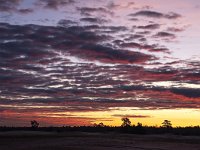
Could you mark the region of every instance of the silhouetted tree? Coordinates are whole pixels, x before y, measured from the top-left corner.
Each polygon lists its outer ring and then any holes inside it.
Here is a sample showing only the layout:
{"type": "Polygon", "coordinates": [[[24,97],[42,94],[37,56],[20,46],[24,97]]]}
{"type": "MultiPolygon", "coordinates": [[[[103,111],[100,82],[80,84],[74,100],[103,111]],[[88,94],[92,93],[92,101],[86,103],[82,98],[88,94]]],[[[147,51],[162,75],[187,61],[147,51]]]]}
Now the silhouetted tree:
{"type": "Polygon", "coordinates": [[[138,122],[136,127],[142,127],[142,123],[138,122]]]}
{"type": "Polygon", "coordinates": [[[97,125],[100,127],[105,127],[105,126],[102,122],[97,125]]]}
{"type": "Polygon", "coordinates": [[[31,127],[34,128],[38,128],[39,127],[39,123],[35,120],[32,120],[31,123],[31,127]]]}
{"type": "Polygon", "coordinates": [[[124,127],[130,127],[131,125],[131,120],[130,122],[129,118],[123,118],[121,119],[123,122],[121,126],[124,127]]]}
{"type": "Polygon", "coordinates": [[[143,123],[138,122],[137,125],[136,127],[135,125],[135,130],[136,128],[135,133],[140,134],[145,134],[146,133],[145,129],[142,124],[143,123]]]}
{"type": "Polygon", "coordinates": [[[105,127],[105,126],[102,122],[98,124],[97,125],[95,122],[94,127],[105,127]]]}
{"type": "Polygon", "coordinates": [[[167,128],[172,128],[172,124],[171,121],[167,120],[164,120],[162,124],[162,127],[167,128]]]}

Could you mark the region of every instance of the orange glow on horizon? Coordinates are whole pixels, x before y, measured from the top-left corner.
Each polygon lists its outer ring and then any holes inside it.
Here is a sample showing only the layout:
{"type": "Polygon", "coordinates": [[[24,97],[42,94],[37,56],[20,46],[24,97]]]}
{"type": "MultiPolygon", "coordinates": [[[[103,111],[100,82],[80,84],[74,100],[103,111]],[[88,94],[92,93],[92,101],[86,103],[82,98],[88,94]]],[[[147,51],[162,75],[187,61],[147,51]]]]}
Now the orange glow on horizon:
{"type": "MultiPolygon", "coordinates": [[[[122,118],[127,116],[131,121],[133,125],[137,125],[138,122],[142,123],[145,126],[161,126],[163,121],[166,120],[170,120],[173,126],[174,127],[179,126],[183,127],[188,126],[196,126],[200,125],[200,111],[197,109],[174,109],[152,110],[142,110],[135,108],[129,108],[126,107],[122,108],[118,108],[120,109],[115,108],[114,110],[99,112],[101,111],[91,112],[55,112],[50,112],[44,113],[46,112],[31,113],[21,114],[11,111],[6,111],[4,112],[4,116],[6,116],[10,118],[15,119],[15,123],[21,122],[23,125],[28,126],[30,125],[30,120],[34,120],[35,118],[39,122],[41,126],[77,126],[88,125],[90,126],[94,124],[94,123],[98,124],[98,123],[102,122],[106,125],[113,126],[120,126],[122,122],[121,119],[122,118]],[[132,115],[133,117],[130,116],[132,115]]],[[[3,125],[2,122],[0,125],[3,125]]]]}

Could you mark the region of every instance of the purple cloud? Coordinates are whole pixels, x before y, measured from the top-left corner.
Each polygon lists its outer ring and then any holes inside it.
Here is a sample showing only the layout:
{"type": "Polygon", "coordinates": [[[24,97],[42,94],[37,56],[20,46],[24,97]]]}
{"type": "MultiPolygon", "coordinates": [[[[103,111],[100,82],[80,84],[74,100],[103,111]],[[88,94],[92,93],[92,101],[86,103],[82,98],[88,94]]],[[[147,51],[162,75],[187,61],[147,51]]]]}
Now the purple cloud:
{"type": "Polygon", "coordinates": [[[147,10],[141,10],[143,11],[139,11],[135,13],[129,14],[129,16],[134,16],[132,17],[138,16],[142,16],[152,18],[161,18],[172,19],[176,19],[181,17],[181,15],[173,12],[167,13],[169,14],[164,14],[159,12],[147,10]]]}

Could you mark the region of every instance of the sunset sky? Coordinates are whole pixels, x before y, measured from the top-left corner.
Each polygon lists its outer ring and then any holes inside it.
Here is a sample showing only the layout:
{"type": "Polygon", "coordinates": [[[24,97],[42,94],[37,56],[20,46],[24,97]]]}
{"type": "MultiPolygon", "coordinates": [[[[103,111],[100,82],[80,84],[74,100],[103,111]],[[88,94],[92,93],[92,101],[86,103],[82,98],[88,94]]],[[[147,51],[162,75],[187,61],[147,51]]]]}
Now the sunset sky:
{"type": "Polygon", "coordinates": [[[121,117],[129,117],[134,125],[139,121],[144,125],[160,126],[164,119],[170,120],[174,126],[193,126],[200,125],[200,0],[194,0],[0,0],[0,126],[30,126],[30,120],[37,120],[41,126],[86,125],[102,122],[107,125],[121,125],[121,117]]]}

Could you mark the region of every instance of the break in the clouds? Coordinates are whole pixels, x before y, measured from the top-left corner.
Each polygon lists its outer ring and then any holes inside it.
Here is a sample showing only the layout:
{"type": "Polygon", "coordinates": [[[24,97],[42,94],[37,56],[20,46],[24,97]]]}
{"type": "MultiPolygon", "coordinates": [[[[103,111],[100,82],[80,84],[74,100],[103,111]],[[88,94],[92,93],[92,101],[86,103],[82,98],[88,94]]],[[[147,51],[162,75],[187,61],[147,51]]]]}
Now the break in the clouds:
{"type": "Polygon", "coordinates": [[[182,38],[187,30],[184,20],[187,16],[181,12],[166,7],[167,11],[157,8],[155,4],[144,4],[139,1],[132,2],[127,0],[122,3],[121,1],[100,1],[90,0],[86,1],[72,0],[30,0],[28,1],[18,0],[1,1],[0,8],[1,13],[0,34],[0,116],[3,124],[11,125],[15,123],[19,125],[24,125],[31,119],[38,119],[44,125],[55,124],[60,126],[67,117],[68,125],[86,125],[101,121],[108,121],[112,122],[117,118],[124,117],[146,119],[155,117],[147,114],[123,114],[123,109],[159,110],[166,109],[200,109],[200,88],[199,84],[200,75],[199,60],[190,55],[192,59],[185,59],[180,55],[178,58],[175,52],[183,50],[175,46],[179,44],[186,44],[187,40],[182,38]],[[107,113],[107,118],[88,114],[88,113],[107,113]]]}

